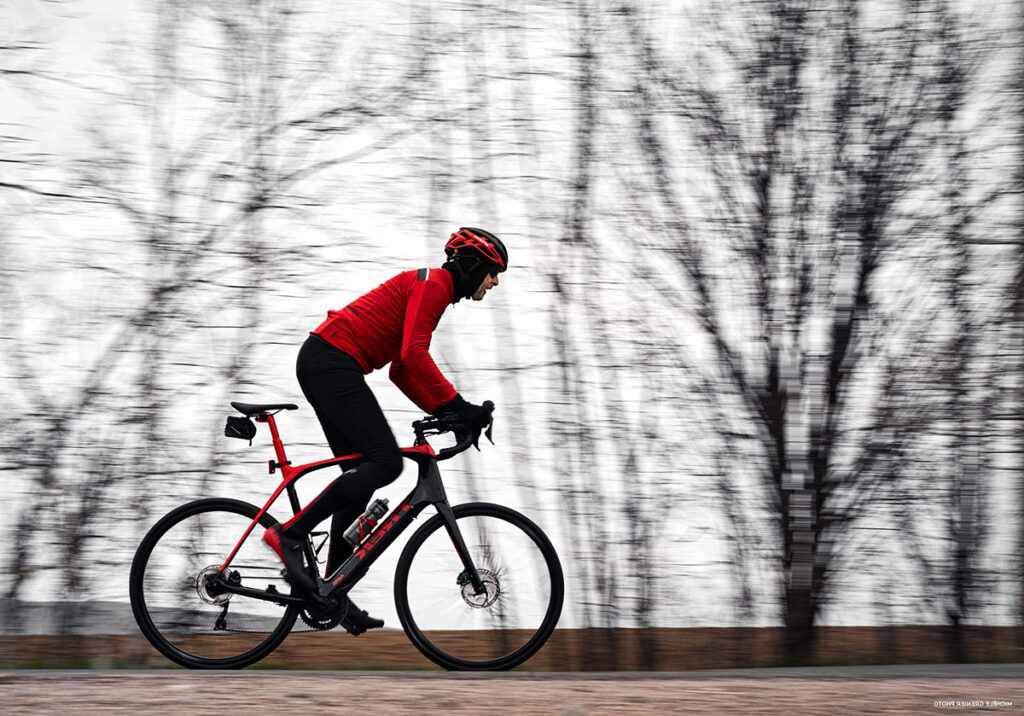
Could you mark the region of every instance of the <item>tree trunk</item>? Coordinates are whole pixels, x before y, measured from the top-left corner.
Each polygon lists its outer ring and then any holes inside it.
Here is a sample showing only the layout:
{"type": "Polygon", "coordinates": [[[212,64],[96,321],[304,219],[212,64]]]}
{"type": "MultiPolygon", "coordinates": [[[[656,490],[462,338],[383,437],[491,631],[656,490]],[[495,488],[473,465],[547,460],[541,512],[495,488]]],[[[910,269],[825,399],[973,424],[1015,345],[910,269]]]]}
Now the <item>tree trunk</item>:
{"type": "MultiPolygon", "coordinates": [[[[1024,276],[1024,226],[1020,234],[1021,247],[1018,258],[1018,271],[1014,312],[1015,319],[1014,324],[1017,335],[1021,364],[1018,388],[1019,414],[1024,415],[1024,327],[1024,276]]],[[[1024,653],[1024,466],[1018,465],[1019,516],[1018,523],[1019,529],[1017,554],[1018,558],[1018,625],[1017,636],[1019,652],[1024,653]]],[[[1019,443],[1022,455],[1024,455],[1024,418],[1018,422],[1019,443]]]]}
{"type": "Polygon", "coordinates": [[[814,629],[814,609],[813,598],[810,588],[803,588],[792,583],[794,570],[790,570],[790,582],[786,590],[786,600],[784,654],[786,664],[790,666],[810,665],[813,653],[814,629]]]}

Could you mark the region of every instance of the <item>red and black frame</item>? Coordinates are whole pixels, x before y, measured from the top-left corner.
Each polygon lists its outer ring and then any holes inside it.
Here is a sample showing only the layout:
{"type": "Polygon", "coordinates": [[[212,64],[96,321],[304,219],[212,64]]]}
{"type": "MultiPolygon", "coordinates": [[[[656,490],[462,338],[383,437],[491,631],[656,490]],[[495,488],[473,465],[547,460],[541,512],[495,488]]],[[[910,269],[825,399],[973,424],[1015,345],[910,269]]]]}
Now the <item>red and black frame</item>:
{"type": "MultiPolygon", "coordinates": [[[[463,574],[477,595],[486,591],[461,534],[442,482],[437,462],[451,457],[470,447],[475,441],[475,435],[467,434],[454,446],[436,453],[426,440],[428,436],[450,431],[453,426],[442,418],[426,418],[412,423],[416,437],[414,446],[401,449],[403,456],[414,461],[418,468],[418,479],[414,488],[370,533],[355,549],[351,556],[324,578],[316,570],[316,557],[312,540],[306,541],[306,560],[316,584],[318,596],[324,600],[347,593],[365,574],[369,568],[427,506],[433,505],[441,518],[465,570],[463,574]]],[[[301,607],[309,601],[306,595],[286,595],[271,589],[261,590],[234,584],[226,577],[228,568],[241,546],[258,526],[260,519],[284,492],[295,515],[302,509],[295,485],[298,479],[315,471],[335,466],[343,468],[354,466],[364,459],[360,453],[294,466],[288,459],[273,415],[281,409],[294,409],[293,405],[254,405],[231,403],[234,407],[247,416],[268,425],[277,460],[269,460],[269,473],[281,472],[282,480],[240,538],[209,586],[211,592],[228,592],[285,605],[291,604],[301,607]]]]}

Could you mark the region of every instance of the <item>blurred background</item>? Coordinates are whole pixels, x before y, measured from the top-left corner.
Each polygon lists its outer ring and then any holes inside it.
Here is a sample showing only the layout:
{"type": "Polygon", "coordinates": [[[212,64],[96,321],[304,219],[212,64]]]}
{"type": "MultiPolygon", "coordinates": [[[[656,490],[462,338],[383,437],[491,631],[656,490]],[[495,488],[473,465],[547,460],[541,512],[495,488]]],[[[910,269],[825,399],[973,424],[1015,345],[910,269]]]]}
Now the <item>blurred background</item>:
{"type": "MultiPolygon", "coordinates": [[[[297,348],[326,315],[401,270],[441,264],[443,241],[459,226],[482,226],[505,239],[512,267],[484,303],[451,307],[435,333],[431,354],[468,400],[497,402],[496,443],[443,465],[451,500],[504,502],[536,518],[556,543],[566,570],[565,629],[773,628],[785,659],[807,659],[823,627],[940,626],[936,658],[964,660],[971,628],[1018,627],[1012,659],[1024,654],[1024,470],[1024,253],[1021,6],[1012,0],[639,2],[423,2],[13,0],[0,6],[0,463],[6,491],[0,512],[0,625],[5,635],[136,633],[127,604],[127,569],[141,536],[163,513],[190,499],[224,494],[262,504],[278,481],[265,473],[270,441],[262,432],[252,446],[222,437],[230,400],[304,402],[293,374],[297,348]]],[[[330,456],[311,408],[278,420],[294,463],[330,456]]],[[[380,372],[369,378],[402,445],[419,413],[380,372]]],[[[386,563],[355,590],[361,605],[396,626],[386,563]]],[[[411,488],[416,473],[410,467],[386,493],[396,500],[411,488]]],[[[307,477],[299,492],[312,498],[326,477],[307,477]]]]}

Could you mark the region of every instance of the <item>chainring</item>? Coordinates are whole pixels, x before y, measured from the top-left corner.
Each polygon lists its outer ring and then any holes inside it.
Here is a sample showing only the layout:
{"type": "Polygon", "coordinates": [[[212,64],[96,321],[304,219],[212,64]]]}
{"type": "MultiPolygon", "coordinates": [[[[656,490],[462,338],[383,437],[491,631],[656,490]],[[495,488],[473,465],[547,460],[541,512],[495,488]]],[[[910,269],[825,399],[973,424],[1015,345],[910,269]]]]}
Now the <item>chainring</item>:
{"type": "Polygon", "coordinates": [[[333,610],[325,613],[318,610],[311,610],[310,605],[308,603],[299,614],[302,621],[310,627],[316,630],[324,631],[332,629],[339,625],[344,617],[346,616],[347,610],[342,610],[340,606],[334,607],[333,610]]]}

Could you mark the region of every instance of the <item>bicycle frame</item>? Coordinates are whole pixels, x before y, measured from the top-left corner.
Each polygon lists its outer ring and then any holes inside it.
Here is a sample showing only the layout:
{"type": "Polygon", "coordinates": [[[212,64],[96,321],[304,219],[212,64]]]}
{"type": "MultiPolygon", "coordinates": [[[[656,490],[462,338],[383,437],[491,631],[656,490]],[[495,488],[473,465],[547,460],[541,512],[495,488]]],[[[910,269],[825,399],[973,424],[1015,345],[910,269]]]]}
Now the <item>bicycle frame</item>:
{"type": "MultiPolygon", "coordinates": [[[[349,591],[376,560],[428,505],[434,505],[441,516],[476,594],[483,594],[485,590],[458,527],[446,494],[437,465],[438,457],[432,447],[425,442],[401,450],[403,456],[416,462],[419,470],[417,484],[407,497],[384,518],[377,525],[349,558],[324,579],[316,572],[319,596],[324,598],[349,591]]],[[[256,527],[260,519],[270,508],[283,492],[287,493],[294,514],[298,514],[302,508],[295,487],[298,478],[320,469],[357,463],[364,457],[359,453],[295,466],[288,460],[272,412],[255,415],[256,422],[268,423],[277,460],[269,460],[269,473],[280,470],[283,479],[240,538],[220,569],[217,584],[222,590],[281,604],[304,605],[307,598],[282,594],[272,590],[261,590],[233,585],[222,577],[240,548],[256,527]]],[[[316,565],[312,542],[307,539],[306,554],[309,564],[316,565]]]]}

